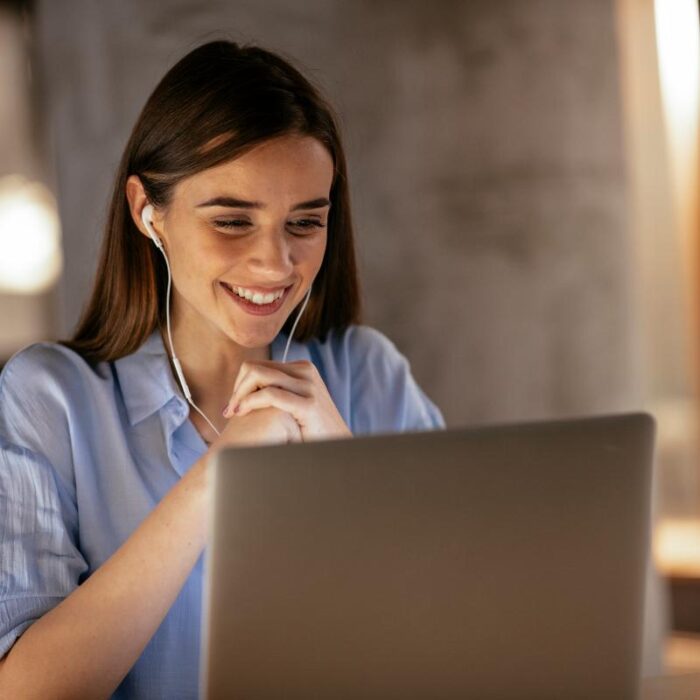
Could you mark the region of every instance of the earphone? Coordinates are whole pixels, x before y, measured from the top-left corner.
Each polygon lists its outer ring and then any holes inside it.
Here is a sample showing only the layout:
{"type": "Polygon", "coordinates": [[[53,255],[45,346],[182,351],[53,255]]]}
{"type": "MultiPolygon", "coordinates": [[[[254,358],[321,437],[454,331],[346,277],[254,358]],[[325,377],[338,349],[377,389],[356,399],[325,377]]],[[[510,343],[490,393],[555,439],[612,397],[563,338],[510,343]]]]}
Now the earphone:
{"type": "Polygon", "coordinates": [[[164,252],[162,242],[155,232],[152,225],[152,221],[151,221],[154,209],[152,205],[148,204],[143,209],[141,215],[142,221],[150,237],[158,249],[164,252]]]}
{"type": "MultiPolygon", "coordinates": [[[[155,232],[152,224],[153,206],[149,204],[143,208],[141,215],[142,222],[153,242],[163,255],[166,265],[168,276],[166,299],[166,324],[171,356],[181,388],[189,404],[204,418],[215,433],[220,436],[220,433],[208,418],[196,405],[193,400],[180,363],[175,353],[172,339],[170,323],[170,294],[172,278],[169,261],[162,242],[155,232]]],[[[310,285],[288,337],[282,360],[283,364],[286,360],[294,332],[309,300],[312,288],[310,285]]]]}

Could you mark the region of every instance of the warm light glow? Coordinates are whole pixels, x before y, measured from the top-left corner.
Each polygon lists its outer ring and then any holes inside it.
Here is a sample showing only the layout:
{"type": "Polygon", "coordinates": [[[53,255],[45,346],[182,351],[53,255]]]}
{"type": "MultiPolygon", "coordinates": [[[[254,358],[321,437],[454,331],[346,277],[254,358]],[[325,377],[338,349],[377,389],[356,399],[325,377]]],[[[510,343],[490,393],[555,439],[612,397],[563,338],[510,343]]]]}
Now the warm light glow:
{"type": "Polygon", "coordinates": [[[53,284],[60,274],[62,263],[60,244],[60,226],[55,201],[48,189],[39,183],[29,181],[19,176],[8,176],[0,180],[0,291],[19,293],[37,293],[45,290],[53,284]]]}
{"type": "Polygon", "coordinates": [[[700,66],[700,24],[697,0],[655,0],[656,29],[659,57],[660,79],[667,112],[673,122],[672,128],[681,138],[696,134],[698,114],[698,90],[700,66]]]}
{"type": "MultiPolygon", "coordinates": [[[[655,0],[654,4],[660,80],[670,158],[672,185],[682,236],[686,241],[686,255],[694,256],[695,247],[694,243],[696,220],[698,149],[698,118],[700,78],[700,23],[698,7],[698,0],[655,0]]],[[[691,276],[695,274],[695,269],[689,269],[691,276]]]]}
{"type": "Polygon", "coordinates": [[[700,519],[670,519],[662,521],[657,527],[654,536],[654,557],[659,570],[668,575],[685,576],[700,576],[700,519]]]}

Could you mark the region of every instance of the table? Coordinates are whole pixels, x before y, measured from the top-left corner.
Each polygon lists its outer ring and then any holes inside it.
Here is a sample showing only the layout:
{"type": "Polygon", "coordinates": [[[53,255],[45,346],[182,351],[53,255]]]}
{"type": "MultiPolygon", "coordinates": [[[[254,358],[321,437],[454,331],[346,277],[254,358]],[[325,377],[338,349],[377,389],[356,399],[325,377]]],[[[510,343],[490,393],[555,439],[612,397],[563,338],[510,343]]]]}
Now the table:
{"type": "Polygon", "coordinates": [[[640,700],[700,700],[700,673],[683,673],[660,677],[643,679],[641,691],[640,700]]]}

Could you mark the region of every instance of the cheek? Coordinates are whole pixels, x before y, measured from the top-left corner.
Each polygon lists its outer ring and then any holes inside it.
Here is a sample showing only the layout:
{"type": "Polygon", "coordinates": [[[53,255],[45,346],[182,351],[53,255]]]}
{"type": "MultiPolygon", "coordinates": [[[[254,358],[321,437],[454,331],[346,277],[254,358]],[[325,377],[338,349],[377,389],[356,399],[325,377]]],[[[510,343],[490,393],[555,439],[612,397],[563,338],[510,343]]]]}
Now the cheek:
{"type": "Polygon", "coordinates": [[[192,300],[199,298],[208,298],[214,285],[213,281],[224,275],[229,268],[222,256],[215,251],[207,250],[205,246],[190,243],[182,241],[170,256],[173,279],[173,284],[183,296],[192,300]]]}
{"type": "Polygon", "coordinates": [[[327,237],[325,233],[321,236],[317,236],[312,240],[299,242],[302,244],[297,251],[297,264],[309,272],[315,274],[321,266],[327,246],[327,237]]]}
{"type": "Polygon", "coordinates": [[[188,285],[196,278],[201,277],[201,273],[210,267],[207,256],[202,254],[202,250],[198,247],[192,245],[187,242],[181,242],[173,251],[170,257],[173,274],[188,285]]]}
{"type": "Polygon", "coordinates": [[[201,280],[203,276],[209,276],[227,268],[241,256],[241,250],[234,245],[235,241],[227,240],[221,236],[212,236],[205,226],[194,222],[188,228],[187,235],[180,236],[177,240],[177,249],[173,251],[177,256],[178,267],[182,275],[189,279],[194,278],[201,280]]]}

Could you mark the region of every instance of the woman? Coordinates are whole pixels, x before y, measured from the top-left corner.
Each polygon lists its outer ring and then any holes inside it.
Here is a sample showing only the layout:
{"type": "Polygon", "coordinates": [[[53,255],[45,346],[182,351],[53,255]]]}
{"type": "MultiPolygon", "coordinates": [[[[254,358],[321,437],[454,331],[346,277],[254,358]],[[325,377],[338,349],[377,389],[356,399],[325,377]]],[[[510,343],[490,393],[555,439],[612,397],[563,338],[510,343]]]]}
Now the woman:
{"type": "Polygon", "coordinates": [[[73,338],[61,344],[43,343],[26,348],[11,359],[0,378],[0,658],[0,697],[48,697],[189,698],[197,696],[203,550],[206,539],[206,465],[210,454],[224,446],[336,438],[370,432],[436,428],[444,425],[438,410],[415,384],[406,361],[383,335],[358,324],[358,295],[345,159],[333,112],[310,83],[282,58],[258,48],[214,41],[195,50],[173,67],[153,92],[136,124],[118,170],[94,291],[73,338]]]}

